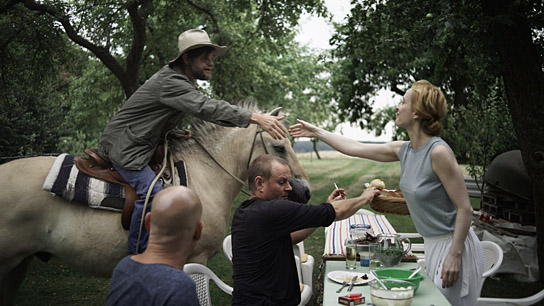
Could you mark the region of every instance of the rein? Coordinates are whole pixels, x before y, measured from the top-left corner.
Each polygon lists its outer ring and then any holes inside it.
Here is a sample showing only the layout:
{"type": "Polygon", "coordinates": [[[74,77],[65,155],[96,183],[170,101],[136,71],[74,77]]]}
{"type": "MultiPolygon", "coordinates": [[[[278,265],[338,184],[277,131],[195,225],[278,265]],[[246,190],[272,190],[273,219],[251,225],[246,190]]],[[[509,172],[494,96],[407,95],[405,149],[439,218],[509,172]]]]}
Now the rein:
{"type": "MultiPolygon", "coordinates": [[[[244,186],[249,189],[248,185],[243,181],[221,165],[217,160],[207,149],[196,137],[192,137],[198,145],[199,144],[202,148],[217,165],[224,171],[244,186]]],[[[249,158],[248,160],[247,167],[248,169],[253,154],[257,138],[257,135],[260,135],[260,138],[264,148],[266,154],[268,154],[268,151],[264,142],[264,139],[262,135],[263,131],[264,130],[260,130],[255,133],[255,134],[252,145],[249,158]]],[[[250,194],[244,190],[242,188],[241,192],[242,192],[248,196],[250,196],[250,194]]]]}
{"type": "Polygon", "coordinates": [[[148,189],[145,200],[142,214],[140,222],[139,229],[138,237],[136,245],[136,254],[139,254],[139,245],[141,238],[142,230],[144,225],[144,221],[147,208],[152,191],[154,187],[157,182],[162,176],[168,163],[169,158],[172,166],[173,166],[173,160],[172,156],[168,153],[168,138],[167,140],[168,132],[165,136],[164,151],[164,155],[161,170],[155,177],[148,189]]]}

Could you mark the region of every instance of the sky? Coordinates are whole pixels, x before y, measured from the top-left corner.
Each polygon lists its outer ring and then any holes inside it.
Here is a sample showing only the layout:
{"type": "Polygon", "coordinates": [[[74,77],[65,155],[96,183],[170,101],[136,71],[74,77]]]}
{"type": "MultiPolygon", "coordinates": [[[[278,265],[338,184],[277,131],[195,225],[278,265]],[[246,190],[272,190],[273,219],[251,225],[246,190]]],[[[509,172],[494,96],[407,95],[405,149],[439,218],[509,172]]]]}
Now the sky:
{"type": "MultiPolygon", "coordinates": [[[[319,18],[308,14],[306,14],[301,17],[298,29],[299,32],[296,38],[299,42],[316,50],[324,50],[333,48],[329,44],[329,40],[334,31],[334,27],[323,18],[319,18]]],[[[338,129],[334,132],[342,134],[347,137],[360,141],[391,141],[391,137],[394,123],[390,123],[386,128],[386,133],[379,137],[376,137],[373,132],[362,131],[358,126],[350,126],[347,122],[338,127],[338,129]]],[[[333,22],[345,22],[345,19],[350,10],[350,0],[325,0],[325,4],[333,16],[333,22]]],[[[380,109],[389,106],[395,105],[402,97],[396,95],[392,98],[393,93],[386,90],[381,90],[376,97],[376,103],[374,106],[374,110],[380,109]]]]}

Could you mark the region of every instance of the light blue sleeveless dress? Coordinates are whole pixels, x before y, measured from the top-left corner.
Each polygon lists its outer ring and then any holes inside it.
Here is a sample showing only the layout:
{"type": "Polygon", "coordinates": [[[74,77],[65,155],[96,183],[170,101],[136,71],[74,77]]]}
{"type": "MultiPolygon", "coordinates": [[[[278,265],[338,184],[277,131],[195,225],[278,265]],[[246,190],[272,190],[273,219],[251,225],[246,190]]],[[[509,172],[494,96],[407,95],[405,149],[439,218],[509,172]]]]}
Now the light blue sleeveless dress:
{"type": "Polygon", "coordinates": [[[457,213],[455,207],[438,177],[432,168],[431,152],[438,145],[444,145],[452,150],[440,137],[432,137],[420,149],[413,149],[409,141],[404,143],[399,152],[399,158],[401,165],[401,171],[400,188],[405,196],[410,213],[418,232],[424,237],[426,270],[433,281],[446,297],[452,305],[476,305],[481,289],[483,268],[483,251],[479,240],[471,228],[466,238],[462,255],[462,268],[459,278],[452,288],[443,289],[441,277],[442,265],[451,246],[457,213]]]}

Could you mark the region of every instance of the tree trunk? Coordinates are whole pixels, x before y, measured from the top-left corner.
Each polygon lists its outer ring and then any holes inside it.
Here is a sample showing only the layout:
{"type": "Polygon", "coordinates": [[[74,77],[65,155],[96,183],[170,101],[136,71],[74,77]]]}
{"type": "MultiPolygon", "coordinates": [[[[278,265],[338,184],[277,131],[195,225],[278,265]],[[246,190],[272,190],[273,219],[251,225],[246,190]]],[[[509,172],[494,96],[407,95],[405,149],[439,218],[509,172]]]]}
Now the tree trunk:
{"type": "Polygon", "coordinates": [[[127,3],[127,9],[129,13],[133,31],[133,40],[126,59],[126,70],[111,52],[109,48],[92,42],[79,33],[72,23],[69,16],[61,9],[53,5],[48,4],[33,0],[13,0],[4,6],[1,6],[2,10],[6,10],[11,6],[18,2],[22,2],[28,9],[48,14],[60,23],[63,27],[68,37],[75,43],[89,50],[117,77],[121,84],[125,93],[127,99],[138,89],[140,85],[138,80],[140,64],[146,43],[146,27],[147,19],[153,8],[153,4],[152,0],[146,0],[134,1],[127,3]]]}
{"type": "Polygon", "coordinates": [[[537,48],[533,43],[530,26],[527,19],[527,14],[522,6],[526,1],[497,0],[482,0],[482,7],[485,13],[492,21],[489,34],[493,41],[495,48],[503,65],[500,66],[505,87],[515,132],[518,138],[524,164],[532,183],[538,246],[537,251],[538,257],[540,282],[544,281],[544,85],[544,74],[542,70],[543,65],[537,48]]]}
{"type": "Polygon", "coordinates": [[[317,158],[320,159],[321,159],[320,155],[319,154],[317,146],[318,140],[315,138],[311,140],[313,145],[313,149],[316,154],[317,158]]]}

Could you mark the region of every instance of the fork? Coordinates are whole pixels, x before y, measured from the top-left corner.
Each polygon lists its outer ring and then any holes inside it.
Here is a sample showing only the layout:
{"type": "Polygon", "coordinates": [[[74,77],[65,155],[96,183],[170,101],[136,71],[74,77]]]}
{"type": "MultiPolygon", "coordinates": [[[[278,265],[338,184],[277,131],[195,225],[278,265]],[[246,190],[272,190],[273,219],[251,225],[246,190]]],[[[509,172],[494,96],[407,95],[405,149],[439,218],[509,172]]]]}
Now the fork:
{"type": "Polygon", "coordinates": [[[343,289],[344,287],[348,286],[348,282],[347,281],[343,281],[342,286],[342,287],[337,290],[336,293],[340,293],[343,289]]]}

